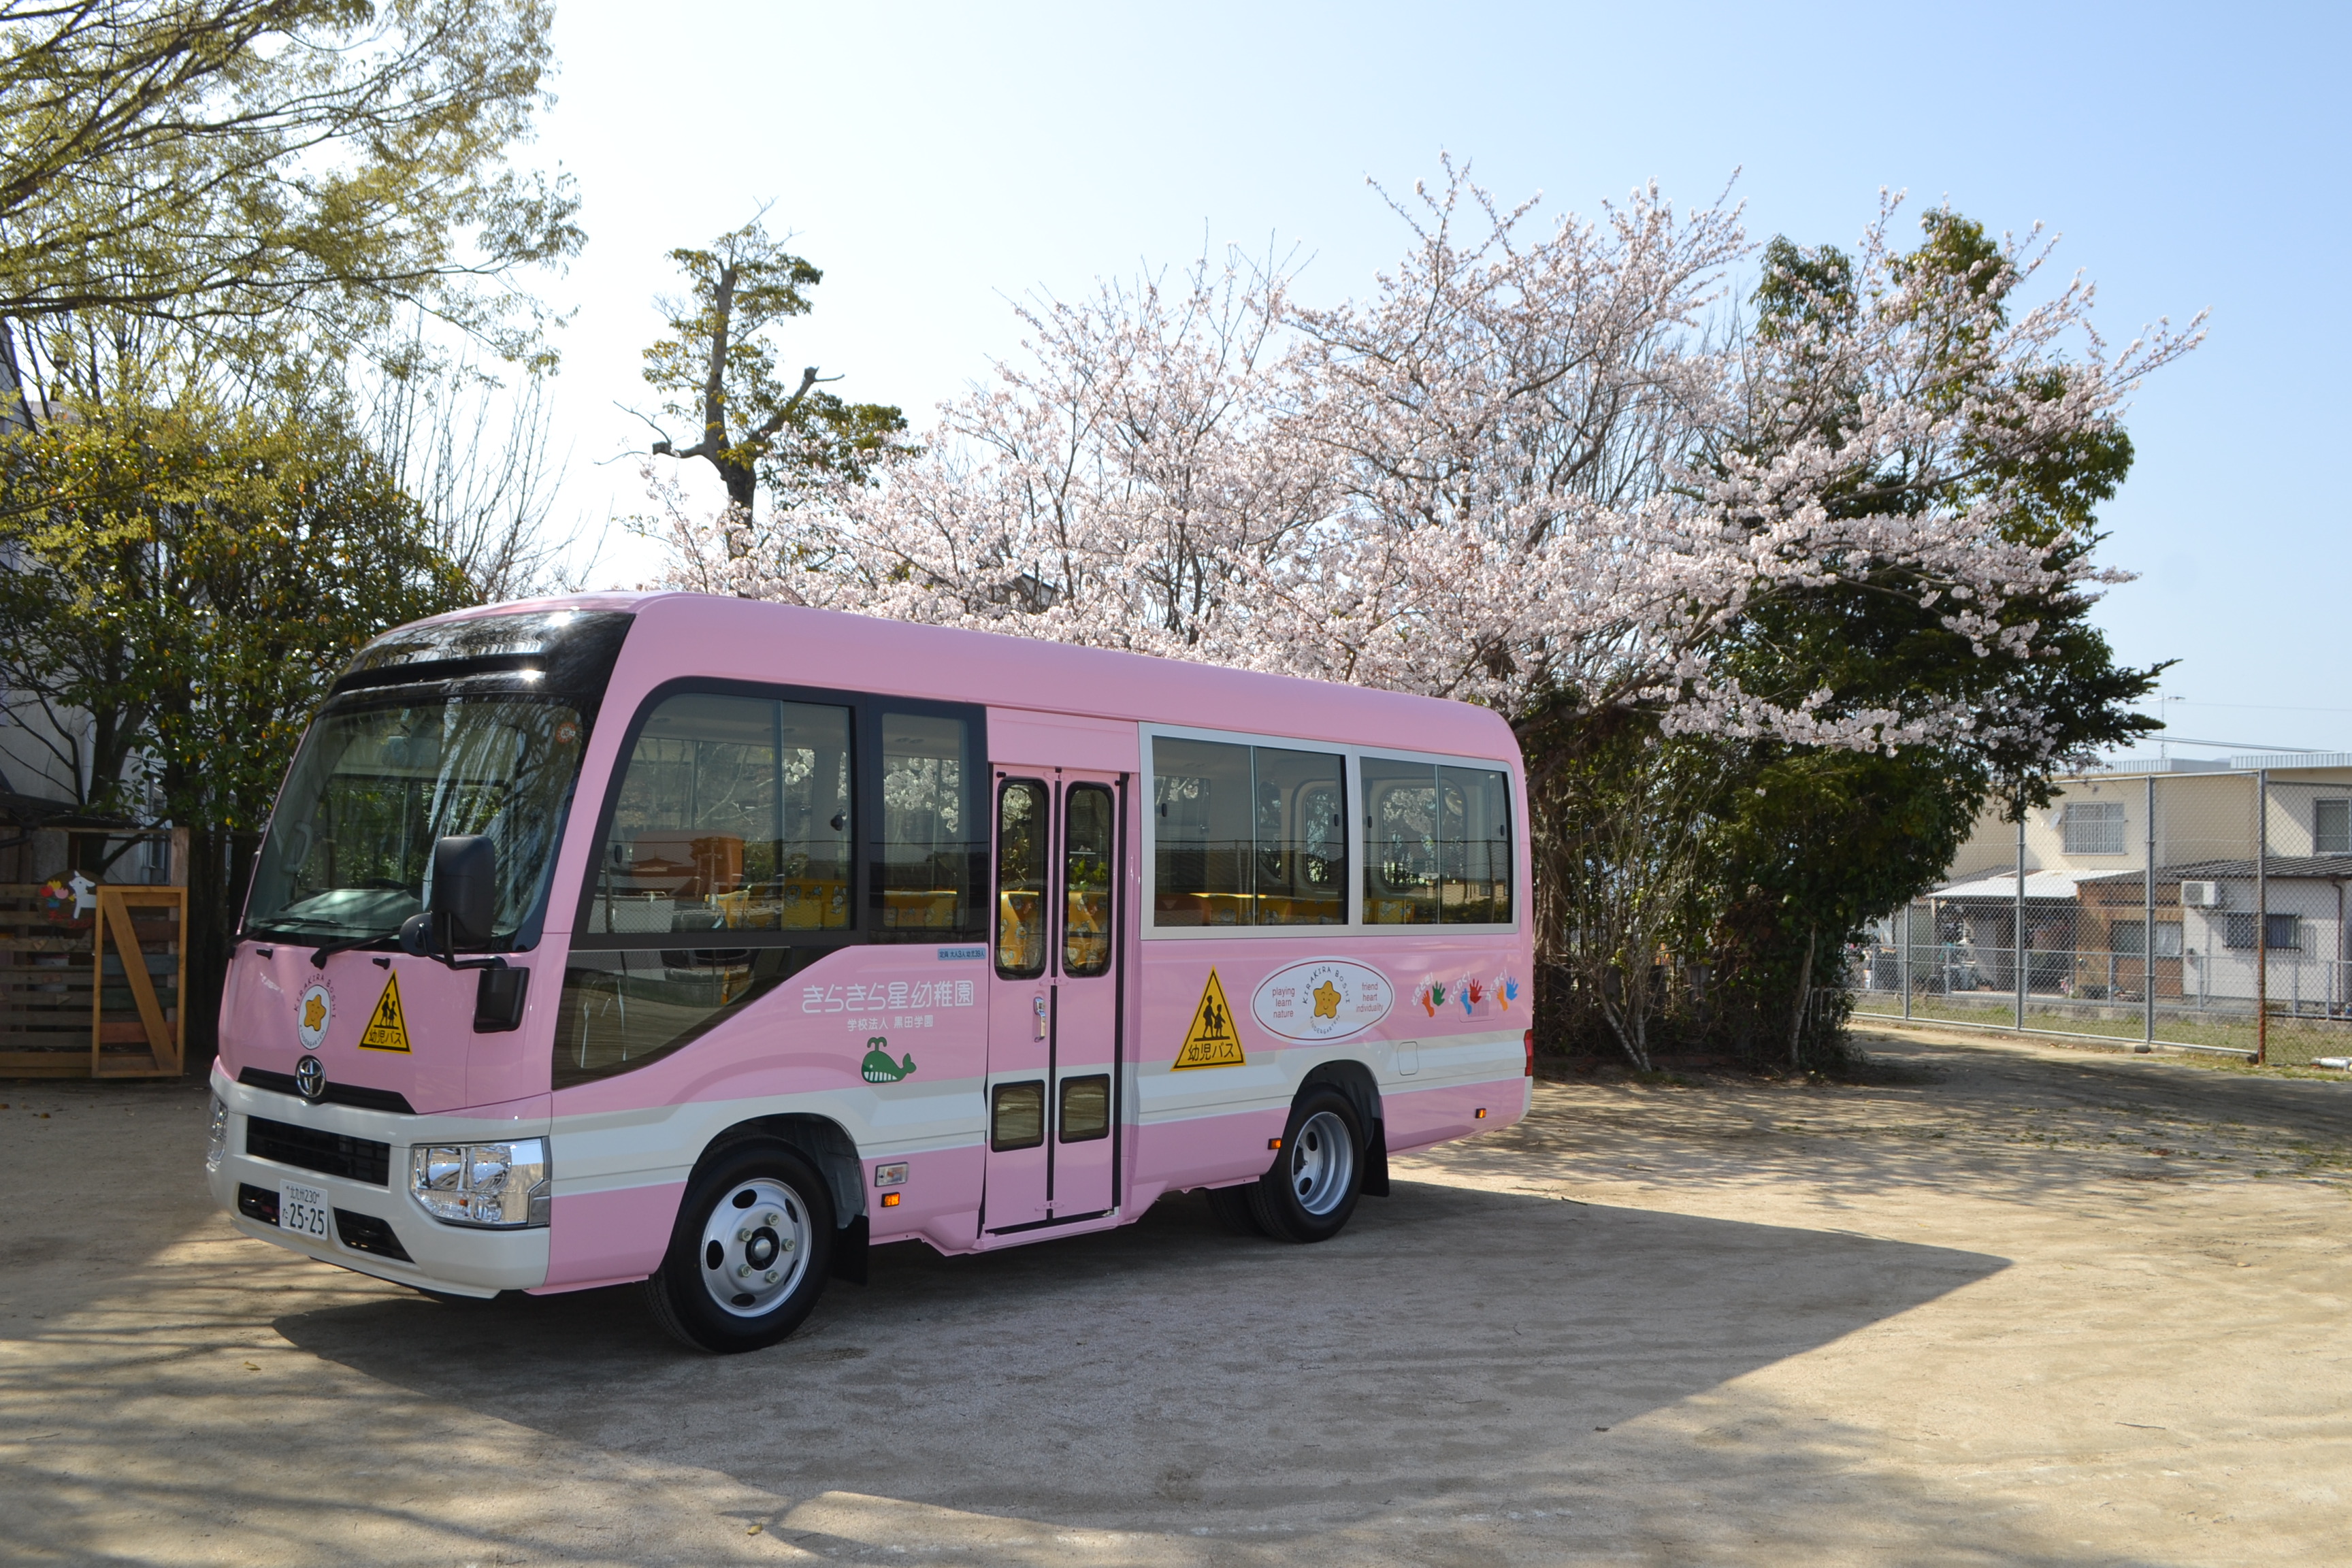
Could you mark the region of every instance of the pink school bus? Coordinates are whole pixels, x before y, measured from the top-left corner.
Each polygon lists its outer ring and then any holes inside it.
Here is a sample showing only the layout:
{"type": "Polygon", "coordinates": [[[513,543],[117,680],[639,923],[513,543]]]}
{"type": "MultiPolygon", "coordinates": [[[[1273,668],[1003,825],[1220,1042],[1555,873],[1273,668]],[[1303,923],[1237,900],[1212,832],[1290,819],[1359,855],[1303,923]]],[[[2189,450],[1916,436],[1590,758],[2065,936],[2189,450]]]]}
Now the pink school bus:
{"type": "Polygon", "coordinates": [[[226,983],[207,1169],[213,1194],[245,1233],[361,1272],[450,1296],[557,1292],[640,1280],[662,1325],[706,1351],[747,1351],[789,1334],[834,1275],[862,1281],[869,1246],[915,1239],[953,1255],[1131,1224],[1163,1194],[1201,1188],[1226,1225],[1294,1243],[1328,1239],[1387,1181],[1386,1157],[1519,1120],[1532,1064],[1528,845],[1519,752],[1498,716],[1465,704],[766,604],[667,594],[586,596],[468,611],[392,631],[337,679],[289,770],[258,858],[226,983]]]}

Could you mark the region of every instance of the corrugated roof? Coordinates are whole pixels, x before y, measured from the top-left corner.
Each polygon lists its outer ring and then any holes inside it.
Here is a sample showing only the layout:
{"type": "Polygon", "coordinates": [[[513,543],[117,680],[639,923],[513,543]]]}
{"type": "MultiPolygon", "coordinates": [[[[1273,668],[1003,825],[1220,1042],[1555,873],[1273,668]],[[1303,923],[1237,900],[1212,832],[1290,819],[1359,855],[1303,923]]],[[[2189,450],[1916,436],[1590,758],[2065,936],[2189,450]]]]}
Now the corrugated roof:
{"type": "MultiPolygon", "coordinates": [[[[2352,856],[2326,856],[2318,857],[2270,857],[2264,874],[2270,879],[2337,880],[2352,880],[2352,856]]],[[[2208,860],[2158,868],[2154,878],[2158,884],[2189,879],[2203,880],[2253,879],[2256,863],[2251,858],[2208,860]]],[[[2137,870],[2100,873],[2081,879],[2089,882],[2142,882],[2143,873],[2137,870]]]]}
{"type": "MultiPolygon", "coordinates": [[[[1925,897],[1944,900],[2015,900],[2018,879],[2014,870],[1974,878],[1930,890],[1925,897]]],[[[2104,873],[2048,871],[2029,871],[2024,879],[2026,900],[2072,900],[2075,898],[2077,884],[2108,875],[2104,873]]]]}

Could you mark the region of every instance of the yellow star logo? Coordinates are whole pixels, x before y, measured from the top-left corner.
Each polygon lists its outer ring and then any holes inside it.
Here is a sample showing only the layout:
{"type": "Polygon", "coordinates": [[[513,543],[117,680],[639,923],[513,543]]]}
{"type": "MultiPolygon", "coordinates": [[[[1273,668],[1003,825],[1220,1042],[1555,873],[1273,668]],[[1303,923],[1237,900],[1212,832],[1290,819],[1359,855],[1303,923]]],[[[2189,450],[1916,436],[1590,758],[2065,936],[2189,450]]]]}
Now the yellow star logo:
{"type": "Polygon", "coordinates": [[[327,1017],[327,1005],[324,997],[314,995],[307,999],[303,1017],[303,1027],[308,1030],[315,1031],[324,1028],[327,1017]]]}
{"type": "Polygon", "coordinates": [[[1320,1018],[1337,1018],[1339,1005],[1341,999],[1341,992],[1327,979],[1311,992],[1314,998],[1314,1016],[1320,1018]]]}

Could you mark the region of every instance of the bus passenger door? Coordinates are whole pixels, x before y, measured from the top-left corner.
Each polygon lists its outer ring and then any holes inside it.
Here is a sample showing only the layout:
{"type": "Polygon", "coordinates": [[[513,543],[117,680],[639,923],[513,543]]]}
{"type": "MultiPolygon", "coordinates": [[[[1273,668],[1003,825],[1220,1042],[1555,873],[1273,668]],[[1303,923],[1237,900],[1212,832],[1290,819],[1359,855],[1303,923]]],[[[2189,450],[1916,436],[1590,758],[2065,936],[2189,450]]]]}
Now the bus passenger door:
{"type": "Polygon", "coordinates": [[[1121,986],[1119,926],[1126,916],[1118,881],[1123,779],[1113,775],[1022,776],[1007,769],[997,776],[984,1229],[992,1234],[1093,1216],[1113,1208],[1120,1088],[1118,1016],[1121,986]]]}
{"type": "Polygon", "coordinates": [[[1125,781],[1112,776],[1065,773],[1058,782],[1054,949],[1049,963],[1049,1010],[1054,1087],[1049,1192],[1052,1215],[1060,1222],[1103,1214],[1116,1206],[1115,1184],[1121,1081],[1119,1016],[1122,916],[1120,834],[1125,781]]]}
{"type": "Polygon", "coordinates": [[[1046,974],[1054,793],[1046,779],[998,773],[995,782],[995,838],[989,1024],[983,1228],[994,1233],[1048,1222],[1051,996],[1046,974]]]}

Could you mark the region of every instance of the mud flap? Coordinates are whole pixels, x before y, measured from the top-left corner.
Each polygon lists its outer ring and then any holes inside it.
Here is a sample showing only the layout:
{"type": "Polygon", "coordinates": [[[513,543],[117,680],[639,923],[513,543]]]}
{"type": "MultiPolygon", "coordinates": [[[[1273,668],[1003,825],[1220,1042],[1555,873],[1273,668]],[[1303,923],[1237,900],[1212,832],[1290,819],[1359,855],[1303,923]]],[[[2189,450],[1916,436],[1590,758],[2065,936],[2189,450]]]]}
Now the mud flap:
{"type": "Polygon", "coordinates": [[[830,1264],[830,1277],[863,1286],[868,1282],[869,1223],[867,1215],[861,1214],[837,1229],[833,1244],[830,1264]]]}
{"type": "Polygon", "coordinates": [[[1383,1118],[1374,1118],[1370,1125],[1370,1134],[1364,1152],[1364,1173],[1360,1191],[1365,1195],[1390,1196],[1390,1184],[1383,1118]]]}

